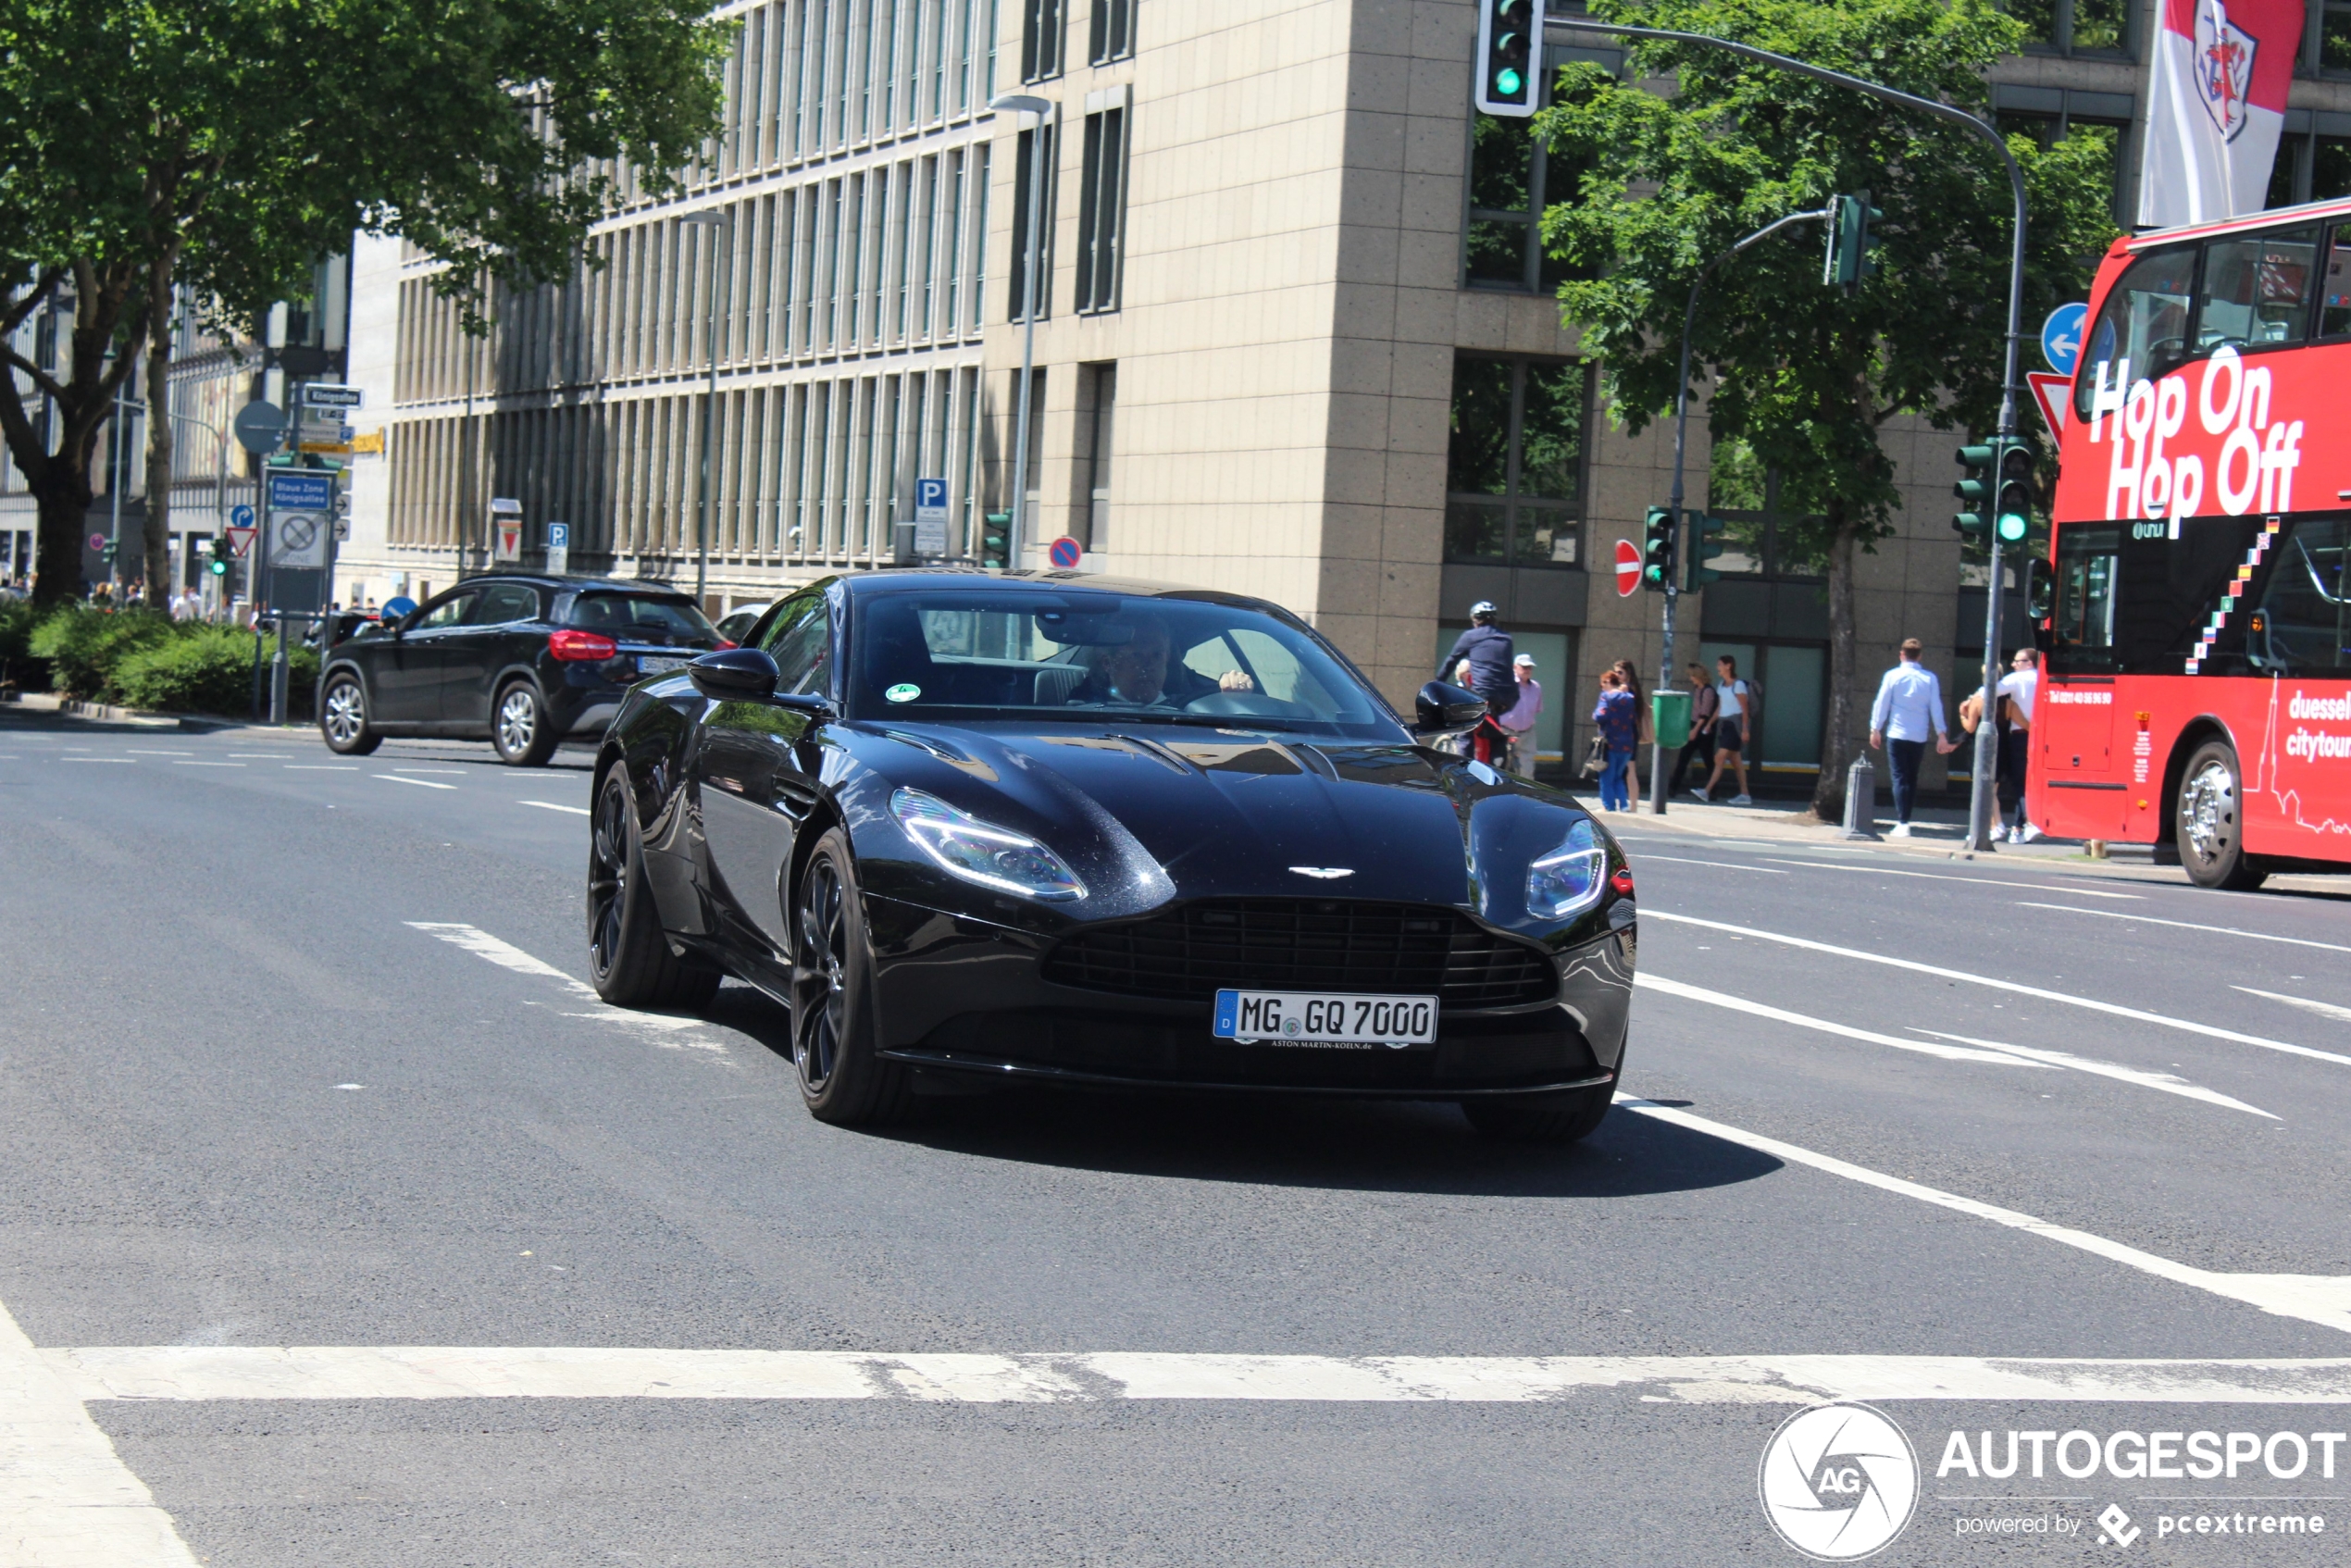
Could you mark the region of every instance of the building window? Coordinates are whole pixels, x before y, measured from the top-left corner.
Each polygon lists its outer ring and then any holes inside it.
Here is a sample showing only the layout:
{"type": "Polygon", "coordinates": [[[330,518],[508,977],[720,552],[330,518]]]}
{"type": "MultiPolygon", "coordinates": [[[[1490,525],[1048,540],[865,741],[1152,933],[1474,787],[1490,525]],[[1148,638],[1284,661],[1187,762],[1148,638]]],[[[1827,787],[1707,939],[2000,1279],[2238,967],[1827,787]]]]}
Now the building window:
{"type": "MultiPolygon", "coordinates": [[[[1578,168],[1566,158],[1555,158],[1534,132],[1532,120],[1473,114],[1463,268],[1466,288],[1549,292],[1571,274],[1566,267],[1543,254],[1539,220],[1548,202],[1574,199],[1578,168]]],[[[1554,69],[1572,58],[1611,62],[1618,56],[1597,52],[1550,50],[1545,58],[1554,69]]]]}
{"type": "Polygon", "coordinates": [[[2131,24],[2132,0],[2006,0],[2002,7],[2026,26],[2028,49],[2033,52],[2079,56],[2127,56],[2132,50],[2131,24]]]}
{"type": "Polygon", "coordinates": [[[1723,518],[1727,525],[1719,537],[1724,554],[1704,564],[1726,577],[1807,581],[1824,581],[1827,572],[1826,548],[1818,516],[1783,515],[1780,505],[1780,474],[1765,466],[1747,443],[1733,437],[1715,441],[1710,453],[1707,514],[1723,518]]]}
{"type": "Polygon", "coordinates": [[[1022,54],[1022,81],[1031,82],[1061,75],[1063,68],[1063,42],[1065,31],[1064,0],[1026,0],[1022,54]]]}
{"type": "Polygon", "coordinates": [[[1080,394],[1083,402],[1079,411],[1077,468],[1082,482],[1075,504],[1072,531],[1087,553],[1104,551],[1109,547],[1117,366],[1114,362],[1080,366],[1080,394]]]}
{"type": "Polygon", "coordinates": [[[2278,207],[2351,195],[2351,138],[2320,135],[2313,131],[2286,132],[2281,138],[2264,205],[2278,207]]]}
{"type": "Polygon", "coordinates": [[[1092,64],[1099,65],[1131,56],[1135,49],[1134,33],[1137,0],[1092,0],[1089,58],[1092,64]]]}
{"type": "Polygon", "coordinates": [[[1030,183],[1036,157],[1036,137],[1041,134],[1044,187],[1042,207],[1039,215],[1037,315],[1040,320],[1050,317],[1058,168],[1057,128],[1051,124],[1019,132],[1011,241],[1012,261],[1009,275],[1008,320],[1021,320],[1026,317],[1030,183]]]}
{"type": "Polygon", "coordinates": [[[1118,307],[1123,243],[1126,154],[1123,107],[1112,107],[1085,117],[1080,223],[1076,271],[1076,310],[1081,313],[1112,311],[1118,307]]]}
{"type": "Polygon", "coordinates": [[[2302,74],[2327,77],[2351,77],[2351,0],[2313,0],[2306,8],[2306,33],[2299,64],[2302,74]]]}
{"type": "Polygon", "coordinates": [[[1545,566],[1577,566],[1591,376],[1586,363],[1463,355],[1456,359],[1448,467],[1444,554],[1447,560],[1545,566]]]}

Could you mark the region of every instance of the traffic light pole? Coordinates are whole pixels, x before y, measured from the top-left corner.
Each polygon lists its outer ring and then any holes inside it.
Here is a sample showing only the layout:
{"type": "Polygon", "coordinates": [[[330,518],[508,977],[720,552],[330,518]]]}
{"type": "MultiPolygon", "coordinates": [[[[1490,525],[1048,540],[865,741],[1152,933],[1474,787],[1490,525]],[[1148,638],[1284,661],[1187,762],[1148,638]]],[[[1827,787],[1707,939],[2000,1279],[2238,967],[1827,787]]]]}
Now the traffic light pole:
{"type": "MultiPolygon", "coordinates": [[[[1694,280],[1688,296],[1679,350],[1673,477],[1669,498],[1676,566],[1680,566],[1690,543],[1684,528],[1685,502],[1685,467],[1692,338],[1696,312],[1704,281],[1717,267],[1751,245],[1790,225],[1827,218],[1834,207],[1789,215],[1748,235],[1706,264],[1694,280]]],[[[1670,571],[1663,590],[1666,601],[1662,616],[1662,653],[1657,691],[1662,693],[1673,687],[1676,608],[1681,591],[1670,571]]],[[[1649,796],[1652,815],[1665,815],[1668,804],[1663,745],[1653,745],[1649,796]]]]}
{"type": "MultiPolygon", "coordinates": [[[[2014,211],[2001,400],[1996,434],[2003,445],[2017,439],[2017,386],[2021,339],[2021,296],[2027,233],[2026,191],[2021,171],[1999,131],[1989,123],[1958,107],[1747,44],[1704,34],[1588,20],[1579,17],[1548,21],[1545,32],[1568,36],[1590,34],[1685,44],[1721,50],[1795,74],[1836,84],[1963,126],[1990,143],[1999,156],[2009,180],[2014,211]]],[[[1978,852],[1990,851],[1996,747],[1982,743],[1981,724],[1974,759],[1968,846],[1978,852]]],[[[2003,570],[2000,544],[1996,531],[1991,539],[1984,675],[1988,711],[1999,665],[1998,638],[2002,624],[2003,570]]]]}

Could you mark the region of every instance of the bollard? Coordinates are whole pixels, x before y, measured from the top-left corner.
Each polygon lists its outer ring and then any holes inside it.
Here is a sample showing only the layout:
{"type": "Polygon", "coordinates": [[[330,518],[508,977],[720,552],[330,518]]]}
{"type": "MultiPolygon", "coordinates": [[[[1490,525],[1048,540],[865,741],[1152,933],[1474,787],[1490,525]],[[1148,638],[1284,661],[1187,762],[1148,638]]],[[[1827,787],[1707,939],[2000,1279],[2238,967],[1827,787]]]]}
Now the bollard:
{"type": "Polygon", "coordinates": [[[1873,831],[1874,771],[1865,753],[1859,755],[1848,769],[1846,789],[1845,814],[1840,838],[1847,840],[1876,840],[1879,836],[1873,831]]]}

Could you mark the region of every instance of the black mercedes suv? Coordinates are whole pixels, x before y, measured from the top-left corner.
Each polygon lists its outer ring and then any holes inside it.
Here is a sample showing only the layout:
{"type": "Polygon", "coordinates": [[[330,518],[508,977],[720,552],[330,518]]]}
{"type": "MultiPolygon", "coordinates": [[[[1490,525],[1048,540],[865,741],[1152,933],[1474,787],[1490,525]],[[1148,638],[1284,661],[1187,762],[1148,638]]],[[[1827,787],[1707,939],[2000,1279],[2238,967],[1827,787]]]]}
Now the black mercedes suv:
{"type": "Polygon", "coordinates": [[[327,652],[318,686],[317,720],[329,748],[342,754],[367,754],[387,736],[442,735],[490,739],[503,760],[516,766],[543,765],[565,736],[605,725],[631,682],[679,666],[698,654],[728,646],[691,597],[646,581],[512,572],[469,578],[397,619],[367,626],[327,652]]]}

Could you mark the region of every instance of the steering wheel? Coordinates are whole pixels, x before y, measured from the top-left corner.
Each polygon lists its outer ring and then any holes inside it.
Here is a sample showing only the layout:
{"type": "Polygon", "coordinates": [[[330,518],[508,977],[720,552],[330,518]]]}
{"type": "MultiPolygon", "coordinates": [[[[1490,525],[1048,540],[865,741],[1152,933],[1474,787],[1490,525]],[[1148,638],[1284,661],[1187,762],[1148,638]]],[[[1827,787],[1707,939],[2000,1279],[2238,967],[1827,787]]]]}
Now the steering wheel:
{"type": "Polygon", "coordinates": [[[1184,704],[1184,712],[1208,716],[1297,716],[1296,704],[1258,692],[1220,691],[1200,696],[1184,704]]]}

